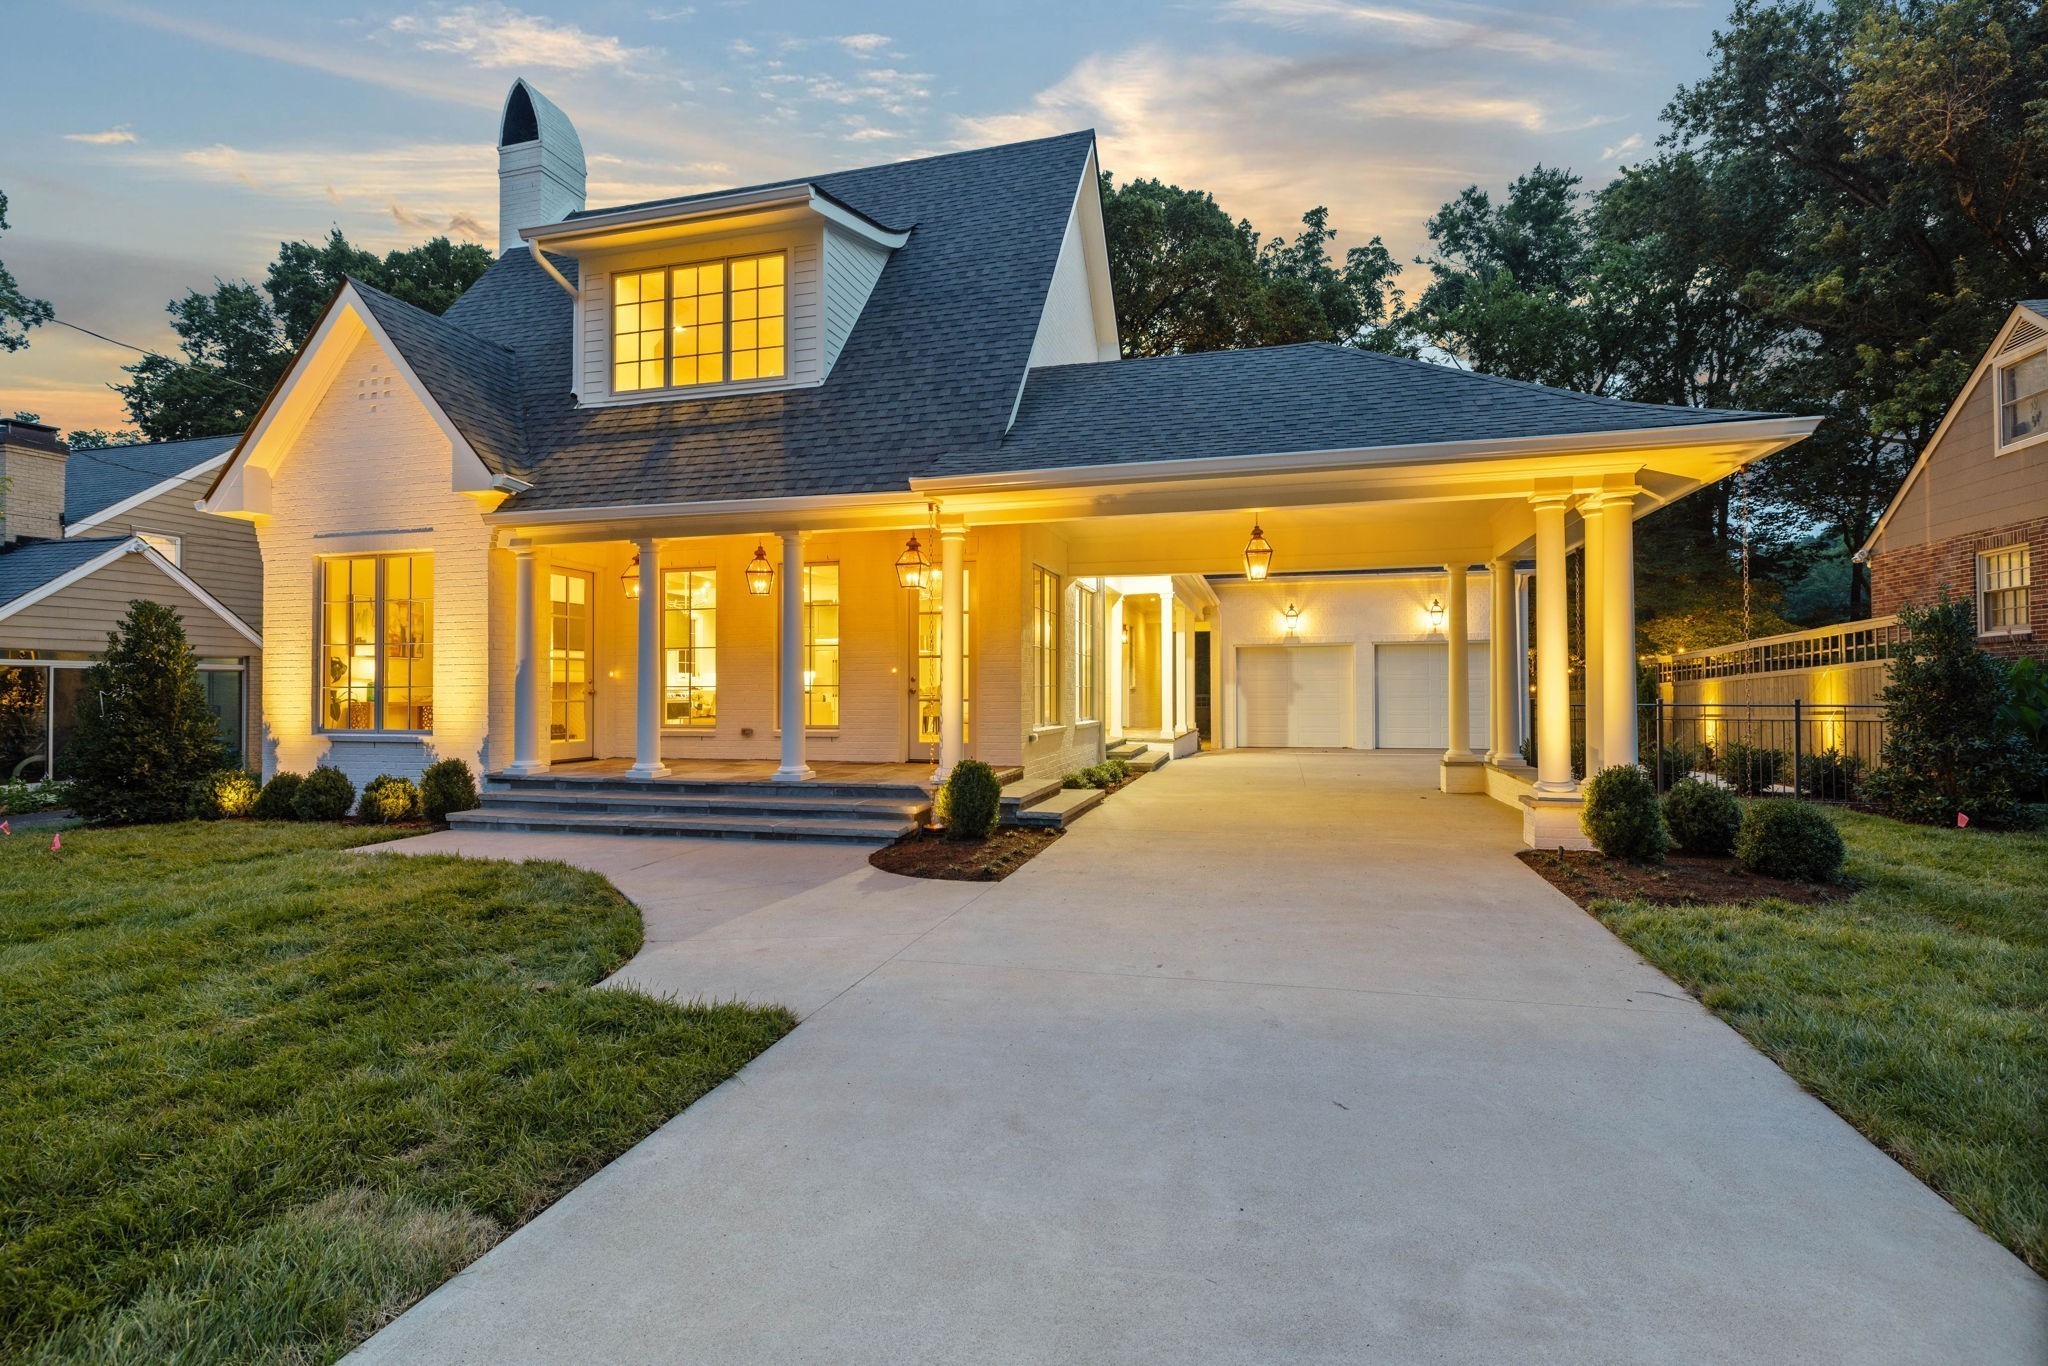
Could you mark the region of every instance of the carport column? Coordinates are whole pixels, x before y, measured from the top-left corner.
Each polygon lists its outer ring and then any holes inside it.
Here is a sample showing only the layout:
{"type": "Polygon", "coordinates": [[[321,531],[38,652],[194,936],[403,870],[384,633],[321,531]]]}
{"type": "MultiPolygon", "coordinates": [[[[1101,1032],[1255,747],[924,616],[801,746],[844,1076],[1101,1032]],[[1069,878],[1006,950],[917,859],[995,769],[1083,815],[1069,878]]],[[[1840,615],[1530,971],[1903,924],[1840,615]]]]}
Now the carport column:
{"type": "Polygon", "coordinates": [[[1565,515],[1571,497],[1567,494],[1540,494],[1534,497],[1536,568],[1535,574],[1537,679],[1537,794],[1547,796],[1570,796],[1576,793],[1571,766],[1571,735],[1565,515]]]}
{"type": "Polygon", "coordinates": [[[1604,525],[1601,544],[1605,560],[1603,615],[1604,628],[1602,697],[1603,703],[1603,762],[1609,766],[1635,765],[1638,761],[1637,673],[1635,660],[1632,526],[1636,488],[1604,490],[1592,503],[1598,508],[1592,515],[1604,525]]]}
{"type": "Polygon", "coordinates": [[[940,529],[941,557],[940,670],[940,741],[936,781],[944,781],[964,755],[964,706],[966,654],[964,635],[965,596],[964,545],[967,531],[964,525],[943,525],[940,529]]]}
{"type": "Polygon", "coordinates": [[[1489,728],[1490,743],[1487,761],[1495,766],[1520,762],[1515,733],[1518,713],[1516,700],[1518,646],[1516,624],[1515,563],[1510,556],[1490,561],[1489,728]]]}
{"type": "Polygon", "coordinates": [[[815,776],[805,761],[805,660],[803,646],[803,532],[788,530],[779,533],[782,549],[780,617],[780,722],[781,726],[780,767],[771,775],[774,781],[799,782],[815,776]]]}
{"type": "Polygon", "coordinates": [[[1605,579],[1607,564],[1604,548],[1605,523],[1597,511],[1597,494],[1579,503],[1584,539],[1582,574],[1583,611],[1585,776],[1590,777],[1609,765],[1603,751],[1605,702],[1602,685],[1605,676],[1603,666],[1607,596],[1605,579]]]}
{"type": "Polygon", "coordinates": [[[541,752],[541,689],[545,673],[544,662],[536,648],[537,618],[544,614],[538,599],[541,587],[534,546],[514,547],[516,572],[515,589],[515,652],[513,758],[504,771],[514,775],[533,775],[548,771],[548,760],[541,752]]]}
{"type": "Polygon", "coordinates": [[[1444,566],[1448,577],[1446,621],[1448,680],[1448,743],[1440,767],[1440,789],[1447,793],[1474,793],[1484,791],[1485,782],[1482,761],[1470,751],[1469,629],[1468,624],[1469,589],[1467,565],[1461,562],[1444,566]]]}
{"type": "Polygon", "coordinates": [[[658,544],[651,536],[634,541],[639,559],[636,697],[636,761],[627,771],[627,777],[642,780],[658,778],[669,772],[660,757],[662,679],[661,674],[661,634],[663,595],[658,544]]]}

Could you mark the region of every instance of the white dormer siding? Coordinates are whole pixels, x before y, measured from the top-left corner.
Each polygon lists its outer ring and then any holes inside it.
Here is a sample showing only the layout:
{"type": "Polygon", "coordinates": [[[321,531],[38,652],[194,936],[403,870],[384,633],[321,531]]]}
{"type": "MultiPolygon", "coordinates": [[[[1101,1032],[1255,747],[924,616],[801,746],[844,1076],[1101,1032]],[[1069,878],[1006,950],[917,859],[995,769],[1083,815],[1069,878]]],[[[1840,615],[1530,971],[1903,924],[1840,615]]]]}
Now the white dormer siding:
{"type": "Polygon", "coordinates": [[[1120,354],[1109,275],[1095,160],[1091,154],[1073,209],[1068,218],[1055,270],[1046,296],[1028,365],[1033,368],[1119,359],[1120,354]]]}
{"type": "Polygon", "coordinates": [[[824,231],[823,347],[821,380],[828,376],[891,255],[889,249],[830,224],[824,231]]]}

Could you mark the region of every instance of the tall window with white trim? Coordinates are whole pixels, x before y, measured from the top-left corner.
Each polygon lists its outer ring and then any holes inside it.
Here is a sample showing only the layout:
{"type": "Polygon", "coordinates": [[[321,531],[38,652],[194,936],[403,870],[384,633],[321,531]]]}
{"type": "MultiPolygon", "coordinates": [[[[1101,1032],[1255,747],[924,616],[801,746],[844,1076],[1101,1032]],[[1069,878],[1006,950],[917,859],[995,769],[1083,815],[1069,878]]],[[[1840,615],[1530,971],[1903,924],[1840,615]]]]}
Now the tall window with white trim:
{"type": "Polygon", "coordinates": [[[427,732],[432,730],[432,561],[427,553],[334,557],[321,562],[321,728],[328,730],[377,730],[427,732]]]}
{"type": "Polygon", "coordinates": [[[2027,545],[2015,545],[1980,552],[1977,558],[1977,615],[1979,635],[2009,635],[2029,630],[2030,553],[2027,545]]]}

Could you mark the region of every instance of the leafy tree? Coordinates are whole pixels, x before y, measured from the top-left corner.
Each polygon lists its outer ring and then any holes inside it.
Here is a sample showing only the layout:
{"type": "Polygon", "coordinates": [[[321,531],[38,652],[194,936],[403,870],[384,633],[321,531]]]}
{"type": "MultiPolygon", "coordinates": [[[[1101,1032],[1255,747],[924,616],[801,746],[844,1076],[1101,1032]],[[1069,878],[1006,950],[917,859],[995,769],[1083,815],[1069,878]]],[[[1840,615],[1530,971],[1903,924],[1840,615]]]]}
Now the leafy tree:
{"type": "Polygon", "coordinates": [[[180,357],[154,355],[126,368],[133,379],[119,387],[136,427],[149,440],[174,440],[230,432],[247,426],[345,278],[353,278],[435,313],[444,312],[493,262],[488,250],[476,244],[455,244],[443,237],[380,257],[350,244],[338,228],[323,242],[283,242],[260,288],[245,281],[217,282],[211,294],[194,291],[166,306],[179,339],[180,357]]]}
{"type": "Polygon", "coordinates": [[[101,429],[78,429],[67,433],[66,441],[71,450],[92,450],[139,443],[142,439],[140,434],[130,429],[111,430],[101,429]]]}
{"type": "Polygon", "coordinates": [[[160,822],[183,818],[195,783],[210,771],[226,766],[229,755],[199,680],[197,659],[175,610],[148,600],[136,600],[113,632],[102,658],[87,671],[75,736],[61,767],[74,781],[73,806],[87,820],[122,823],[160,822]]]}
{"type": "Polygon", "coordinates": [[[1292,240],[1262,238],[1247,220],[1232,221],[1210,195],[1146,178],[1119,187],[1106,171],[1101,180],[1107,244],[1121,337],[1126,355],[1152,356],[1309,341],[1349,343],[1379,349],[1401,349],[1393,321],[1402,300],[1393,283],[1400,269],[1379,238],[1349,250],[1340,265],[1332,257],[1327,210],[1319,207],[1304,215],[1302,231],[1292,240]]]}
{"type": "MultiPolygon", "coordinates": [[[[46,301],[29,297],[20,290],[13,275],[0,263],[0,352],[14,352],[28,346],[27,331],[54,318],[53,307],[46,301]]],[[[6,231],[8,201],[4,192],[0,192],[0,232],[6,231]]]]}
{"type": "Polygon", "coordinates": [[[2011,711],[2012,689],[2005,665],[1976,646],[1974,611],[1968,601],[1950,601],[1945,591],[1936,606],[1900,613],[1909,638],[1892,660],[1890,677],[1882,696],[1886,728],[1880,768],[1867,781],[1865,791],[1886,813],[1908,820],[1944,823],[1961,813],[1987,828],[2009,827],[2023,822],[2025,801],[2039,782],[2039,760],[2011,711]]]}

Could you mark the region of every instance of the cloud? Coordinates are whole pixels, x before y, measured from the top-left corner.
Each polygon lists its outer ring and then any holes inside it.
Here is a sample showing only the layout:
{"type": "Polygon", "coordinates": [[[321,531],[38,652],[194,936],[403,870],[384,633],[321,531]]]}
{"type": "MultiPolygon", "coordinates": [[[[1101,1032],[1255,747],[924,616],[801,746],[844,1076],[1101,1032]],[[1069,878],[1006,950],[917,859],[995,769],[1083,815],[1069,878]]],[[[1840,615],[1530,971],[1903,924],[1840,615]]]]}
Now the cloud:
{"type": "Polygon", "coordinates": [[[597,34],[541,16],[528,14],[501,3],[479,3],[394,19],[389,26],[392,31],[409,36],[421,50],[453,53],[487,69],[553,69],[579,72],[626,67],[655,53],[652,49],[630,47],[618,37],[597,34]]]}
{"type": "Polygon", "coordinates": [[[831,40],[848,53],[861,58],[871,57],[889,48],[893,42],[888,36],[876,33],[857,33],[837,37],[831,40]]]}
{"type": "Polygon", "coordinates": [[[103,131],[95,132],[64,134],[64,140],[83,144],[99,146],[130,144],[138,140],[130,125],[122,124],[103,131]]]}
{"type": "Polygon", "coordinates": [[[1631,133],[1618,142],[1603,149],[1600,154],[1601,160],[1614,160],[1640,149],[1645,145],[1645,137],[1639,133],[1631,133]]]}
{"type": "Polygon", "coordinates": [[[1530,30],[1530,15],[1472,5],[1438,5],[1427,11],[1365,0],[1227,0],[1221,11],[1228,16],[1276,27],[1345,32],[1388,38],[1399,45],[1434,50],[1487,50],[1541,62],[1591,66],[1609,65],[1610,57],[1581,36],[1558,38],[1530,30]],[[1452,17],[1461,11],[1472,18],[1452,17]]]}

